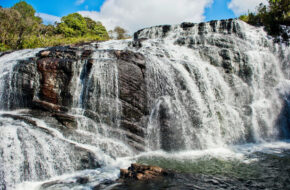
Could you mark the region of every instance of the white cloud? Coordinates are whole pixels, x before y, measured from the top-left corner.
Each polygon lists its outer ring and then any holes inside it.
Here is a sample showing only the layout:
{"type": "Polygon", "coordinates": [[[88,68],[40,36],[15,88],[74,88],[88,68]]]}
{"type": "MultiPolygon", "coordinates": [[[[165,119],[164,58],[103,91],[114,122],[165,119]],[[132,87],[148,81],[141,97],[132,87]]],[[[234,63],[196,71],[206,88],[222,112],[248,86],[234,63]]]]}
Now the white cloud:
{"type": "Polygon", "coordinates": [[[138,0],[138,2],[135,0],[107,0],[101,8],[100,12],[92,11],[80,11],[79,13],[83,15],[91,18],[95,20],[100,21],[109,29],[113,29],[115,26],[119,26],[123,27],[131,32],[133,32],[139,29],[155,25],[168,24],[175,24],[187,21],[190,22],[200,22],[204,20],[204,11],[207,6],[210,6],[213,0],[138,0]]]}
{"type": "Polygon", "coordinates": [[[60,22],[61,20],[61,18],[53,15],[51,15],[44,13],[36,13],[36,16],[41,17],[45,25],[46,24],[54,24],[56,22],[60,22]]]}
{"type": "Polygon", "coordinates": [[[78,0],[74,3],[77,5],[80,5],[84,3],[86,1],[84,0],[78,0]]]}
{"type": "Polygon", "coordinates": [[[248,12],[249,11],[254,12],[256,8],[260,3],[267,4],[268,4],[268,0],[232,0],[228,5],[229,8],[233,10],[234,13],[238,16],[242,14],[244,14],[248,12]]]}

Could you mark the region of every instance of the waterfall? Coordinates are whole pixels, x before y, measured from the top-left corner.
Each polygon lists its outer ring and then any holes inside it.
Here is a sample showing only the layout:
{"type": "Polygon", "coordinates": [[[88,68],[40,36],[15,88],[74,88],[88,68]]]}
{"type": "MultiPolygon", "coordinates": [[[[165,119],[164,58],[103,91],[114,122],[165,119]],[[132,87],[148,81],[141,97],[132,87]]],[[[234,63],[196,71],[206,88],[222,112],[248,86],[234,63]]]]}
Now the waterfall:
{"type": "Polygon", "coordinates": [[[3,110],[10,109],[16,106],[23,104],[23,102],[19,102],[19,98],[17,96],[16,98],[17,91],[18,89],[14,89],[15,86],[14,81],[15,83],[14,78],[18,73],[19,72],[15,69],[15,65],[19,62],[17,61],[23,60],[34,57],[41,49],[37,49],[33,50],[27,49],[29,50],[22,50],[10,53],[6,55],[5,54],[1,56],[0,65],[1,65],[0,72],[0,110],[3,110]]]}
{"type": "MultiPolygon", "coordinates": [[[[148,127],[148,138],[152,139],[153,149],[160,148],[169,150],[200,149],[218,147],[228,144],[251,142],[262,142],[266,140],[278,139],[280,127],[275,124],[284,103],[277,89],[280,84],[289,84],[289,79],[281,69],[281,59],[279,55],[279,48],[277,44],[273,44],[264,31],[248,25],[240,21],[216,21],[218,22],[197,24],[185,27],[186,23],[181,25],[173,26],[165,31],[164,26],[145,29],[138,32],[137,39],[149,39],[142,42],[142,47],[137,50],[147,56],[147,78],[149,105],[151,112],[148,127]]],[[[284,55],[289,63],[289,48],[285,48],[284,55]]]]}
{"type": "Polygon", "coordinates": [[[94,146],[99,147],[110,155],[116,157],[122,155],[131,155],[132,153],[130,149],[120,140],[123,140],[122,130],[120,130],[120,114],[121,104],[119,99],[118,78],[118,70],[115,58],[105,51],[95,51],[91,60],[78,69],[76,68],[78,71],[75,76],[76,80],[74,95],[74,101],[72,109],[70,110],[70,114],[74,115],[77,119],[78,127],[76,134],[71,135],[70,138],[77,139],[77,141],[90,144],[94,146]]]}
{"type": "Polygon", "coordinates": [[[120,167],[127,167],[128,161],[136,159],[141,153],[164,151],[168,153],[210,150],[222,150],[226,146],[275,141],[284,138],[289,138],[290,88],[290,77],[289,73],[290,51],[289,47],[283,44],[275,44],[262,28],[253,27],[239,20],[224,20],[198,24],[186,23],[170,26],[157,26],[140,30],[134,34],[134,39],[87,44],[79,47],[60,47],[30,50],[22,50],[0,55],[0,189],[13,189],[18,185],[30,181],[45,181],[46,185],[56,183],[81,185],[77,181],[77,176],[89,176],[89,188],[93,187],[108,178],[117,180],[120,167]]]}
{"type": "MultiPolygon", "coordinates": [[[[118,121],[120,105],[118,101],[118,72],[115,64],[111,64],[109,59],[101,58],[96,56],[103,56],[106,54],[95,52],[94,61],[91,72],[86,73],[86,65],[79,67],[83,63],[73,64],[74,70],[74,80],[79,81],[72,85],[72,91],[74,91],[74,103],[68,115],[75,117],[77,124],[76,130],[61,130],[61,126],[56,124],[56,120],[44,115],[36,113],[31,113],[29,109],[14,111],[7,111],[12,109],[25,107],[25,102],[18,98],[17,94],[24,93],[19,89],[22,84],[27,82],[23,79],[18,80],[18,76],[22,77],[17,64],[22,61],[33,57],[43,49],[37,49],[35,50],[26,50],[18,51],[5,55],[0,58],[1,70],[1,80],[0,84],[1,94],[1,105],[0,120],[1,132],[0,139],[1,143],[0,148],[0,178],[0,189],[14,189],[16,184],[25,181],[33,181],[46,180],[53,177],[75,172],[79,170],[110,166],[109,170],[112,174],[112,178],[117,178],[119,165],[125,165],[122,163],[113,167],[116,161],[113,157],[132,155],[131,150],[122,142],[112,137],[113,133],[109,133],[108,127],[112,127],[112,131],[118,130],[118,121]],[[86,115],[88,113],[95,114],[91,117],[86,115]]],[[[39,99],[39,84],[32,79],[31,87],[35,89],[36,97],[33,98],[39,99]]],[[[103,172],[96,170],[89,174],[93,176],[103,172]]],[[[26,61],[22,64],[29,64],[26,61]]],[[[109,175],[104,172],[104,176],[109,175]]],[[[100,181],[105,179],[100,178],[100,181]]]]}

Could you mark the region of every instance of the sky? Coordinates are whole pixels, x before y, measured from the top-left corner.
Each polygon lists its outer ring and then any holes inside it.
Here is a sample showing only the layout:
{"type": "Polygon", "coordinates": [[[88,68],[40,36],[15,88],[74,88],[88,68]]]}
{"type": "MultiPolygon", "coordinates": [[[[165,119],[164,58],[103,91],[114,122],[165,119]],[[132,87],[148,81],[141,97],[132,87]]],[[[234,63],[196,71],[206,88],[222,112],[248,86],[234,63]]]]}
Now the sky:
{"type": "MultiPolygon", "coordinates": [[[[97,21],[101,21],[106,26],[108,30],[112,29],[116,26],[120,26],[126,29],[131,33],[145,27],[164,24],[178,24],[182,22],[199,22],[232,18],[237,17],[249,11],[254,11],[257,6],[261,3],[267,4],[267,0],[48,0],[26,0],[27,3],[33,6],[37,13],[43,20],[45,24],[52,24],[55,22],[60,22],[61,17],[76,12],[89,17],[97,21]]],[[[21,0],[0,0],[0,5],[5,8],[10,7],[21,0]]]]}

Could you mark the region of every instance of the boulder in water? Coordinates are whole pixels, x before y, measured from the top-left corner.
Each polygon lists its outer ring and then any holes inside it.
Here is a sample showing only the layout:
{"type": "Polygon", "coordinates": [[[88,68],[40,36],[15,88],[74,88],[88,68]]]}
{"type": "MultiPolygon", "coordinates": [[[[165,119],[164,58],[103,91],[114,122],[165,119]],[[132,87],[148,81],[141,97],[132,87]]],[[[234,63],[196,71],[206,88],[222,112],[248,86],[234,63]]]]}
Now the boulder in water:
{"type": "Polygon", "coordinates": [[[127,179],[145,180],[149,180],[157,177],[167,175],[168,173],[169,172],[157,166],[151,166],[134,163],[135,164],[131,164],[131,166],[127,169],[121,169],[120,172],[120,178],[127,179]]]}

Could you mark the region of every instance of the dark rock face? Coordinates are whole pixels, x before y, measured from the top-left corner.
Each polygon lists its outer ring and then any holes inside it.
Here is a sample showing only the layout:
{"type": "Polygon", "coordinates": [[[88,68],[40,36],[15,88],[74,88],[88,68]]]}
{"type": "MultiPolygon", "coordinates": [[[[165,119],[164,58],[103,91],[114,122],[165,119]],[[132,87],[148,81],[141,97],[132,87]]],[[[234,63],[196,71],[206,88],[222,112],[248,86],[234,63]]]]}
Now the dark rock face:
{"type": "Polygon", "coordinates": [[[172,151],[180,149],[180,147],[185,147],[185,146],[184,142],[180,141],[179,137],[178,139],[176,135],[177,134],[182,134],[182,130],[181,129],[177,127],[173,128],[170,124],[176,119],[172,112],[171,114],[170,111],[170,110],[167,104],[163,102],[160,106],[159,114],[159,118],[161,131],[161,140],[162,144],[161,145],[162,149],[168,151],[172,151]]]}
{"type": "Polygon", "coordinates": [[[9,98],[9,92],[11,98],[3,102],[7,103],[6,104],[5,107],[7,107],[11,109],[22,107],[31,107],[34,93],[34,87],[38,85],[36,80],[39,76],[38,75],[37,69],[34,63],[36,61],[32,59],[28,59],[30,60],[24,60],[19,62],[14,68],[14,70],[12,80],[10,84],[7,83],[4,85],[8,85],[6,89],[9,89],[9,84],[13,90],[12,93],[8,91],[5,92],[5,96],[9,98]],[[22,87],[20,88],[17,87],[22,87]]]}
{"type": "MultiPolygon", "coordinates": [[[[29,109],[18,114],[0,114],[0,118],[18,126],[19,122],[24,126],[16,129],[18,136],[11,138],[19,143],[23,152],[17,153],[23,155],[23,172],[19,172],[18,176],[25,176],[18,181],[44,180],[51,177],[51,173],[47,169],[47,161],[43,157],[47,156],[55,160],[51,165],[57,175],[87,169],[95,169],[101,167],[103,163],[94,149],[97,145],[86,136],[81,134],[77,130],[86,130],[87,134],[96,136],[106,133],[112,138],[121,139],[128,144],[127,148],[131,147],[130,151],[135,152],[144,151],[144,143],[146,117],[148,113],[145,77],[145,58],[141,54],[128,51],[105,50],[99,52],[91,45],[71,47],[56,47],[40,51],[35,57],[25,60],[18,61],[12,70],[10,78],[4,84],[7,89],[3,97],[1,108],[9,110],[20,109],[29,109]],[[112,72],[116,78],[113,87],[118,86],[116,91],[111,92],[108,83],[114,80],[103,80],[104,84],[99,84],[101,79],[112,72]],[[83,112],[81,117],[91,121],[91,123],[82,122],[72,110],[76,108],[81,108],[83,112]],[[114,106],[116,99],[121,108],[117,111],[113,109],[105,110],[102,106],[114,106]],[[30,149],[37,151],[33,156],[36,163],[29,162],[29,153],[30,149]],[[106,125],[105,131],[96,131],[97,125],[106,125]],[[52,150],[47,153],[38,146],[52,150]],[[41,173],[37,176],[32,176],[36,172],[41,173]],[[90,145],[94,148],[89,148],[83,144],[90,145]],[[111,112],[117,112],[112,117],[111,112]],[[102,97],[101,92],[107,93],[102,97]],[[65,158],[61,160],[62,153],[65,158]],[[103,56],[108,56],[107,61],[103,56]],[[110,72],[111,68],[117,69],[110,72]],[[109,99],[102,99],[104,96],[109,99]],[[81,81],[77,85],[77,80],[81,81]],[[56,146],[61,143],[61,147],[56,146]],[[81,124],[85,129],[81,128],[81,124]],[[47,136],[44,140],[43,136],[47,136]]],[[[43,186],[54,189],[58,182],[53,182],[43,186]]],[[[87,179],[78,179],[76,183],[83,184],[87,183],[87,179]]],[[[0,180],[0,187],[9,183],[0,180]]],[[[0,178],[3,171],[0,167],[0,178]]],[[[6,127],[1,122],[1,127],[6,127]]]]}
{"type": "MultiPolygon", "coordinates": [[[[91,88],[88,79],[94,64],[98,64],[95,59],[92,59],[92,49],[81,47],[55,47],[46,50],[40,51],[35,58],[27,60],[21,61],[15,66],[13,74],[13,91],[6,92],[12,94],[13,100],[8,100],[9,109],[20,108],[30,108],[34,110],[39,110],[54,118],[66,129],[76,129],[77,126],[76,119],[68,114],[69,111],[73,106],[74,93],[75,79],[79,77],[83,80],[85,91],[90,92],[91,88]]],[[[118,75],[119,97],[121,104],[120,126],[124,131],[130,145],[135,149],[141,151],[144,145],[144,132],[146,117],[144,117],[148,114],[147,105],[145,74],[145,60],[142,54],[126,51],[120,51],[108,50],[106,53],[111,57],[112,61],[116,62],[118,75]]],[[[86,97],[82,96],[82,101],[86,116],[96,121],[99,121],[98,110],[93,110],[94,105],[88,99],[98,95],[91,94],[86,97]]]]}
{"type": "Polygon", "coordinates": [[[120,92],[119,97],[122,103],[122,110],[121,127],[130,133],[127,136],[131,145],[135,140],[140,145],[135,148],[141,150],[144,143],[143,139],[145,131],[145,123],[142,123],[145,118],[143,117],[148,114],[147,105],[146,91],[145,74],[145,61],[143,55],[125,51],[126,52],[118,51],[114,51],[118,61],[119,84],[120,92]]]}
{"type": "Polygon", "coordinates": [[[71,95],[67,93],[68,91],[69,85],[72,75],[71,71],[73,70],[70,67],[73,61],[74,60],[69,60],[53,58],[43,58],[39,60],[38,59],[37,64],[38,71],[40,74],[40,85],[41,83],[39,94],[40,99],[50,103],[68,106],[70,101],[71,101],[71,95]]]}

